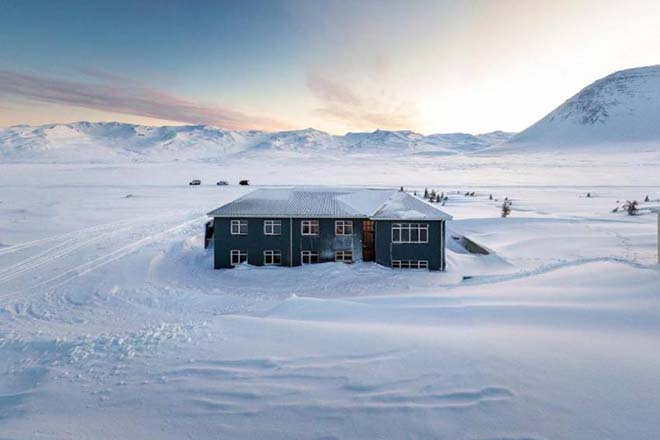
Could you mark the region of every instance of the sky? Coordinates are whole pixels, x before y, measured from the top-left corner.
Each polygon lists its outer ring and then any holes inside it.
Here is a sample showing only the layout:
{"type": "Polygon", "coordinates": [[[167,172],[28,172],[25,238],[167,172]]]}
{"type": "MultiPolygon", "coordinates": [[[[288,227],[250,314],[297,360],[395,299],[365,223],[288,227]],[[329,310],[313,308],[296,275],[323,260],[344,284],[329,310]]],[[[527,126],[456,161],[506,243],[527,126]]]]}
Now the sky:
{"type": "Polygon", "coordinates": [[[497,130],[522,131],[590,83],[617,70],[660,63],[660,1],[559,0],[415,1],[277,1],[204,1],[0,0],[0,127],[81,121],[115,121],[156,125],[205,124],[230,129],[288,130],[312,127],[333,133],[407,129],[426,134],[453,132],[482,133],[497,130]]]}

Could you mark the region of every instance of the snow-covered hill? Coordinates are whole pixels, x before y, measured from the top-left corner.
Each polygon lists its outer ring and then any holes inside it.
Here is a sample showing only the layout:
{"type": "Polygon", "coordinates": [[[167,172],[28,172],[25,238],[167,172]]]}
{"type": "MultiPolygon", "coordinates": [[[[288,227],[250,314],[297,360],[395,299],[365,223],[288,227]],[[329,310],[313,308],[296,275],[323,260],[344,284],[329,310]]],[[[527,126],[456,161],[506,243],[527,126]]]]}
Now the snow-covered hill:
{"type": "Polygon", "coordinates": [[[245,131],[233,131],[207,126],[170,126],[156,127],[112,122],[106,123],[79,122],[68,124],[53,124],[36,127],[26,126],[16,126],[0,130],[0,159],[15,162],[74,162],[135,160],[148,161],[217,159],[236,154],[256,156],[268,153],[279,155],[335,155],[338,151],[347,154],[416,154],[447,155],[480,150],[502,143],[511,137],[511,133],[498,132],[475,136],[468,134],[437,134],[426,136],[410,131],[392,131],[378,130],[368,133],[349,133],[342,137],[311,129],[277,132],[245,131]]]}
{"type": "Polygon", "coordinates": [[[556,147],[634,143],[660,143],[660,65],[622,70],[594,82],[569,99],[538,122],[512,138],[507,145],[542,145],[556,147]]]}

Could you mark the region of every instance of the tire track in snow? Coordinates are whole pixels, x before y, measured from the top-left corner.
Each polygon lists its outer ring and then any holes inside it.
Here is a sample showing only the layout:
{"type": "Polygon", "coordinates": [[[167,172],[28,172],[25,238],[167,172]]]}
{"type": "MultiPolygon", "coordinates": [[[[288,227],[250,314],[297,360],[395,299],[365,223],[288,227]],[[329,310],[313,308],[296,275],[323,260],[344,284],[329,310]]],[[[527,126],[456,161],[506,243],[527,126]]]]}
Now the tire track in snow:
{"type": "Polygon", "coordinates": [[[205,222],[208,216],[204,215],[184,222],[121,247],[107,254],[102,255],[87,262],[69,269],[62,273],[56,276],[21,290],[11,292],[6,295],[0,296],[0,300],[6,301],[18,298],[26,292],[42,287],[47,286],[51,292],[57,288],[76,278],[83,276],[99,268],[131,254],[156,240],[194,224],[205,222]],[[48,286],[49,284],[58,281],[56,284],[48,286]]]}
{"type": "MultiPolygon", "coordinates": [[[[10,281],[17,278],[74,253],[78,250],[88,246],[108,237],[133,229],[134,227],[148,224],[153,218],[163,218],[160,216],[151,216],[138,219],[125,220],[105,225],[105,227],[96,231],[103,233],[80,241],[76,240],[81,237],[87,237],[90,232],[88,228],[77,232],[78,234],[40,253],[0,270],[0,284],[10,281]],[[107,228],[111,228],[108,232],[104,232],[107,228]]],[[[166,217],[166,218],[176,215],[176,213],[166,217]]]]}
{"type": "Polygon", "coordinates": [[[82,241],[76,241],[75,238],[66,241],[65,243],[72,241],[76,244],[67,247],[56,246],[34,257],[29,258],[13,265],[6,269],[0,272],[0,285],[26,274],[74,253],[80,249],[84,248],[105,238],[131,229],[136,225],[142,222],[136,222],[119,228],[114,228],[110,231],[82,241]],[[52,250],[57,248],[61,247],[60,251],[48,256],[52,250]]]}
{"type": "Polygon", "coordinates": [[[52,247],[48,248],[45,250],[24,260],[18,262],[6,267],[0,271],[0,276],[3,276],[22,266],[31,262],[36,261],[43,257],[47,256],[49,254],[57,251],[66,246],[68,246],[77,240],[74,238],[70,238],[63,241],[52,247]]]}
{"type": "Polygon", "coordinates": [[[49,237],[18,244],[2,248],[0,248],[0,255],[3,255],[13,253],[42,244],[62,239],[66,239],[70,237],[74,237],[78,236],[100,231],[109,228],[117,227],[133,220],[122,220],[120,221],[107,223],[91,227],[65,233],[56,235],[49,237]]]}

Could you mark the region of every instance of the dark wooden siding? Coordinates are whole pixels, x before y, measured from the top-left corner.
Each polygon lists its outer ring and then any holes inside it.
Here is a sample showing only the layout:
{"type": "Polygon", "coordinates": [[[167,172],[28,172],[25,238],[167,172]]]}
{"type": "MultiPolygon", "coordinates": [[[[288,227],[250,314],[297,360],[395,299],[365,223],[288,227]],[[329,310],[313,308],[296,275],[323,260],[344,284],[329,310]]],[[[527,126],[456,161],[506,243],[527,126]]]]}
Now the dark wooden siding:
{"type": "Polygon", "coordinates": [[[215,268],[231,268],[230,251],[235,250],[248,251],[248,264],[259,266],[264,264],[263,251],[268,250],[279,250],[282,254],[282,266],[297,266],[301,264],[301,250],[319,251],[320,262],[335,261],[335,251],[344,250],[353,250],[353,261],[361,260],[362,246],[362,219],[311,219],[238,218],[215,218],[214,239],[215,268]],[[335,236],[335,220],[353,220],[353,236],[335,236]],[[278,236],[269,236],[264,234],[263,226],[266,219],[281,220],[282,224],[282,234],[278,236]],[[303,236],[301,232],[301,224],[303,220],[319,220],[319,236],[303,236]],[[248,235],[231,235],[230,230],[231,220],[248,220],[248,235]]]}
{"type": "Polygon", "coordinates": [[[231,268],[230,250],[240,250],[248,252],[248,264],[260,266],[264,264],[263,251],[268,250],[279,250],[282,255],[282,265],[286,266],[290,265],[290,243],[289,236],[290,224],[289,219],[273,219],[282,221],[282,233],[278,236],[264,235],[264,221],[269,218],[238,218],[234,219],[224,218],[215,218],[214,241],[215,268],[231,268]],[[248,235],[231,235],[230,230],[231,220],[248,220],[248,235]]]}
{"type": "MultiPolygon", "coordinates": [[[[268,236],[264,234],[264,220],[272,218],[215,218],[214,231],[214,242],[215,268],[231,268],[230,251],[235,249],[248,252],[248,264],[259,266],[264,264],[263,251],[268,250],[279,250],[282,255],[282,266],[299,266],[301,262],[301,250],[319,251],[320,262],[334,261],[334,252],[340,250],[352,250],[354,262],[362,259],[362,219],[319,219],[319,236],[301,236],[301,223],[303,219],[272,219],[282,221],[282,234],[278,236],[268,236]],[[335,236],[335,220],[353,220],[353,236],[335,236]],[[243,236],[230,234],[230,220],[248,220],[248,234],[243,236]]],[[[429,244],[392,244],[391,239],[391,223],[405,223],[407,222],[375,221],[376,262],[384,266],[391,267],[391,260],[428,260],[430,270],[445,270],[445,221],[413,222],[412,223],[429,223],[429,244]]]]}
{"type": "Polygon", "coordinates": [[[384,266],[391,267],[391,260],[428,260],[430,270],[445,270],[445,228],[444,221],[376,221],[376,262],[384,266]],[[392,234],[391,229],[393,223],[424,223],[429,225],[429,241],[425,244],[396,244],[392,243],[392,234]]]}

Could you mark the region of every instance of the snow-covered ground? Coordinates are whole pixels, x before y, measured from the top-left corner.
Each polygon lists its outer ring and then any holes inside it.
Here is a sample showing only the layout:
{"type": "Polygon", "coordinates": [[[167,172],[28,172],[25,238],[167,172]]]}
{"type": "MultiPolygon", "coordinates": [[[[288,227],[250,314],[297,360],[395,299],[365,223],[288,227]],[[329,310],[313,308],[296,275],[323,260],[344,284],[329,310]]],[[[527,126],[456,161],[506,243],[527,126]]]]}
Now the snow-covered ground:
{"type": "Polygon", "coordinates": [[[660,271],[656,263],[656,216],[646,212],[634,217],[610,211],[626,199],[660,198],[660,156],[652,151],[635,155],[526,155],[383,158],[367,155],[361,160],[287,158],[276,154],[213,162],[0,163],[0,439],[220,438],[309,439],[428,438],[496,440],[549,439],[651,439],[660,437],[660,355],[660,271]],[[450,234],[465,235],[494,252],[486,257],[469,254],[451,240],[448,273],[394,271],[371,264],[327,264],[294,268],[241,268],[230,271],[213,271],[211,254],[202,248],[205,213],[250,190],[239,186],[215,187],[215,180],[249,178],[258,185],[307,184],[401,186],[421,192],[425,185],[450,195],[444,209],[454,216],[450,234]],[[513,199],[513,213],[506,220],[499,216],[503,197],[513,199]],[[191,178],[202,178],[202,187],[188,187],[191,178]]]}

